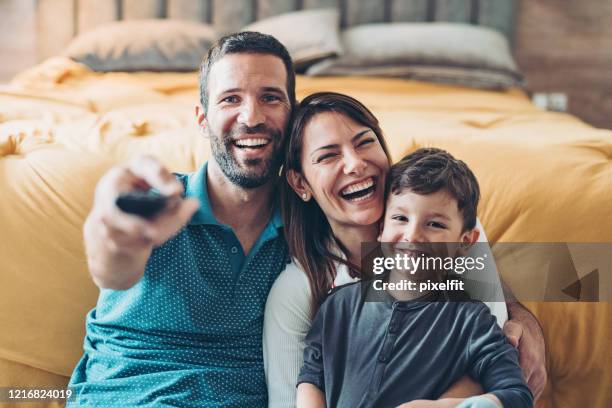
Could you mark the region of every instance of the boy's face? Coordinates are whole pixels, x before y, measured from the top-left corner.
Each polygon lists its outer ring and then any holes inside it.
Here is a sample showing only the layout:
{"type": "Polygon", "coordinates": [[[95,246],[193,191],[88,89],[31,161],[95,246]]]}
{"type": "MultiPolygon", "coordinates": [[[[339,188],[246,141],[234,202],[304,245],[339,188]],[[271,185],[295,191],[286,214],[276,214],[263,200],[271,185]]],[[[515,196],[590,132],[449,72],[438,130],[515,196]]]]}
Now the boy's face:
{"type": "MultiPolygon", "coordinates": [[[[428,195],[418,194],[406,189],[398,194],[390,193],[387,200],[385,215],[379,241],[384,242],[415,244],[425,244],[416,246],[410,245],[398,245],[395,249],[420,252],[424,252],[428,255],[435,255],[431,253],[431,243],[460,243],[468,246],[477,240],[479,233],[478,229],[463,232],[464,226],[463,217],[459,210],[457,200],[444,189],[428,195]]],[[[454,250],[447,246],[447,256],[454,256],[459,245],[456,245],[454,250]]]]}

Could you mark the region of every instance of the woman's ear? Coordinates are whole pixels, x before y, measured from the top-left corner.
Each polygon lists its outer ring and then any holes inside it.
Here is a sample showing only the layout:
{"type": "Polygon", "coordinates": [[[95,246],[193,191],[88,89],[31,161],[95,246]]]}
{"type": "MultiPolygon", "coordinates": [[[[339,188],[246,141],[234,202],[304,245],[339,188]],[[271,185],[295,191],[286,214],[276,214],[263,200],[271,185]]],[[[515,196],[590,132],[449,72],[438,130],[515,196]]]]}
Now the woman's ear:
{"type": "Polygon", "coordinates": [[[377,239],[378,242],[381,242],[383,232],[384,228],[384,214],[383,212],[383,217],[381,220],[380,219],[378,224],[379,228],[379,233],[377,239]]]}
{"type": "Polygon", "coordinates": [[[301,199],[305,201],[309,201],[312,196],[312,192],[308,183],[300,173],[291,169],[287,171],[287,181],[291,187],[301,199]]]}

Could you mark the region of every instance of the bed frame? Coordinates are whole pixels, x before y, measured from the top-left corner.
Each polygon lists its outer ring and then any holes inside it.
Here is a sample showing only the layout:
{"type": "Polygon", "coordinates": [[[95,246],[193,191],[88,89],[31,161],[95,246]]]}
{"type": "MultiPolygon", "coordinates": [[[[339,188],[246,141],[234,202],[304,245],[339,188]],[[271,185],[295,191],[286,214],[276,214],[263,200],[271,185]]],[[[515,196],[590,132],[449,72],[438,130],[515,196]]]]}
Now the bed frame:
{"type": "Polygon", "coordinates": [[[248,23],[285,12],[303,9],[337,7],[341,13],[341,23],[343,27],[367,23],[384,22],[425,22],[440,21],[461,22],[492,27],[504,33],[512,43],[515,11],[515,0],[510,0],[37,0],[37,17],[38,53],[40,59],[58,54],[74,36],[102,24],[119,20],[161,18],[166,18],[205,22],[214,25],[219,32],[226,33],[237,31],[248,23]]]}

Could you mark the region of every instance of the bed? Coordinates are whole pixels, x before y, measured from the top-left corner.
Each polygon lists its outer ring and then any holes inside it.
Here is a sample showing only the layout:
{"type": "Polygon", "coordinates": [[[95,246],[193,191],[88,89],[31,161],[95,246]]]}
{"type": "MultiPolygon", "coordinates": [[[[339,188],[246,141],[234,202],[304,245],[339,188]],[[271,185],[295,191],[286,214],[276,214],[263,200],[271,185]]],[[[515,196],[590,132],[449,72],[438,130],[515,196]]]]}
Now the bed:
{"type": "MultiPolygon", "coordinates": [[[[197,72],[98,72],[59,53],[79,33],[110,21],[146,18],[163,18],[205,21],[221,32],[230,32],[267,17],[302,8],[338,7],[342,30],[372,22],[409,21],[452,21],[492,27],[508,38],[512,37],[514,5],[511,1],[396,1],[375,2],[350,0],[254,1],[134,1],[40,0],[38,5],[41,48],[46,60],[16,76],[10,84],[0,88],[0,294],[0,386],[63,388],[82,351],[85,315],[95,304],[98,293],[86,269],[81,229],[92,202],[96,181],[112,165],[144,152],[156,156],[175,172],[193,171],[210,156],[208,144],[198,133],[193,115],[198,98],[197,72]]],[[[365,103],[380,120],[394,160],[421,146],[443,147],[469,164],[481,183],[482,198],[478,213],[491,243],[580,243],[598,246],[600,255],[609,252],[612,241],[612,132],[591,127],[571,115],[543,111],[534,106],[524,90],[517,86],[496,90],[378,76],[366,72],[367,76],[297,76],[298,99],[316,91],[329,90],[350,94],[365,103]]],[[[528,290],[547,285],[537,268],[512,268],[513,259],[493,246],[504,280],[516,293],[528,293],[522,298],[541,323],[546,337],[549,381],[538,407],[612,406],[610,361],[612,262],[599,264],[599,279],[595,302],[541,301],[528,290]]],[[[592,265],[575,264],[578,279],[590,273],[592,265]]],[[[61,406],[60,402],[49,402],[47,406],[61,406]]]]}

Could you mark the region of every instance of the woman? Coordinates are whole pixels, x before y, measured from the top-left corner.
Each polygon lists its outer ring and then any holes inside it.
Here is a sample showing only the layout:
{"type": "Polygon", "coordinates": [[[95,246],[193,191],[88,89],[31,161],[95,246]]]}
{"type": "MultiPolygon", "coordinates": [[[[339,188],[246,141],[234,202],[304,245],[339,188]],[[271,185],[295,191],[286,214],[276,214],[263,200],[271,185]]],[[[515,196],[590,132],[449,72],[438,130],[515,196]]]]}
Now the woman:
{"type": "MultiPolygon", "coordinates": [[[[295,407],[295,382],[303,361],[303,340],[309,329],[312,317],[330,289],[335,286],[364,278],[358,266],[361,262],[361,242],[375,242],[379,232],[378,223],[384,212],[385,178],[390,165],[390,155],[377,120],[367,108],[353,98],[335,93],[328,92],[314,94],[304,99],[297,110],[286,146],[283,174],[289,184],[283,183],[282,207],[286,238],[294,260],[279,277],[271,289],[266,306],[264,326],[264,361],[268,386],[270,407],[295,407]]],[[[506,317],[504,308],[494,312],[502,324],[506,317]]]]}

